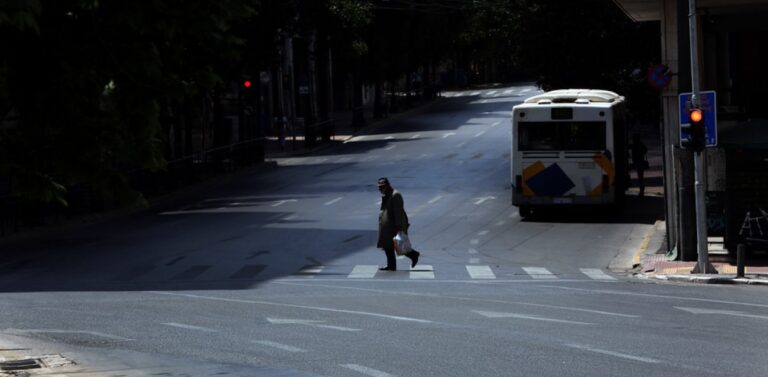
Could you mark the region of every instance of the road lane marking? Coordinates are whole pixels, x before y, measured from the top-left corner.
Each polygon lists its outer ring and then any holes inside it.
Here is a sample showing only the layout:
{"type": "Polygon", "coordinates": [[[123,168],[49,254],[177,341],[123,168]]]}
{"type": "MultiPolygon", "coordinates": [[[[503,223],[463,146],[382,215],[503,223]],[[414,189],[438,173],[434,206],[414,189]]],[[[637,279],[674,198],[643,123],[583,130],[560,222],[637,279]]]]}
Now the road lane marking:
{"type": "Polygon", "coordinates": [[[385,148],[383,149],[387,151],[394,149],[397,146],[395,145],[391,145],[385,148]]]}
{"type": "Polygon", "coordinates": [[[621,353],[613,351],[593,348],[589,346],[584,345],[572,344],[565,344],[565,346],[591,352],[612,356],[631,360],[638,361],[646,363],[661,363],[662,361],[656,359],[644,357],[635,356],[621,353]]]}
{"type": "Polygon", "coordinates": [[[472,239],[469,241],[470,245],[478,245],[480,240],[478,239],[472,239]]]}
{"type": "Polygon", "coordinates": [[[751,318],[757,319],[768,320],[768,316],[751,314],[746,313],[738,311],[724,310],[707,309],[684,307],[677,307],[673,307],[693,314],[713,314],[734,316],[738,317],[751,318]]]}
{"type": "Polygon", "coordinates": [[[428,201],[429,204],[433,204],[443,198],[442,194],[437,196],[428,201]]]}
{"type": "Polygon", "coordinates": [[[511,90],[506,90],[502,93],[505,94],[510,94],[514,92],[514,90],[513,90],[509,89],[511,90]]]}
{"type": "Polygon", "coordinates": [[[499,125],[500,124],[502,123],[499,121],[493,123],[489,126],[491,127],[495,127],[499,125]]]}
{"type": "Polygon", "coordinates": [[[385,372],[364,366],[356,364],[340,364],[341,366],[354,371],[373,377],[396,377],[396,376],[385,372]]]}
{"type": "Polygon", "coordinates": [[[480,236],[484,236],[488,234],[490,232],[487,230],[483,230],[476,233],[480,236]]]}
{"type": "Polygon", "coordinates": [[[591,278],[597,280],[618,280],[615,278],[605,273],[605,272],[600,269],[588,268],[581,268],[580,271],[591,278]]]}
{"type": "Polygon", "coordinates": [[[473,198],[476,199],[476,200],[474,204],[477,205],[479,205],[489,200],[494,200],[497,198],[494,196],[485,196],[487,197],[483,197],[473,198]]]}
{"type": "Polygon", "coordinates": [[[415,159],[419,160],[425,158],[429,156],[429,154],[422,154],[415,159]]]}
{"type": "Polygon", "coordinates": [[[277,207],[289,202],[296,202],[299,200],[295,199],[289,199],[285,200],[280,200],[275,202],[272,206],[273,207],[277,207]]]}
{"type": "Polygon", "coordinates": [[[480,259],[478,258],[470,258],[469,261],[470,264],[476,264],[480,263],[480,259]]]}
{"type": "Polygon", "coordinates": [[[484,130],[482,131],[481,131],[474,135],[474,137],[479,137],[483,135],[483,133],[484,135],[486,131],[484,130]]]}
{"type": "Polygon", "coordinates": [[[386,135],[385,140],[390,140],[394,139],[394,136],[393,136],[389,135],[391,136],[387,136],[386,135]]]}
{"type": "Polygon", "coordinates": [[[325,321],[310,320],[294,319],[280,319],[266,318],[269,323],[274,324],[291,324],[322,328],[326,329],[330,329],[339,331],[352,332],[360,331],[360,329],[339,326],[327,325],[321,324],[325,321]]]}
{"type": "Polygon", "coordinates": [[[510,318],[531,320],[549,322],[569,324],[580,325],[594,325],[594,323],[590,323],[575,321],[563,320],[545,317],[530,315],[526,315],[514,313],[495,312],[489,311],[485,311],[471,310],[474,312],[485,317],[490,318],[510,318]]]}
{"type": "Polygon", "coordinates": [[[204,327],[171,322],[168,323],[161,323],[164,325],[179,328],[185,329],[192,330],[207,332],[217,332],[217,330],[212,329],[204,327]]]}
{"type": "Polygon", "coordinates": [[[545,268],[537,267],[522,267],[523,270],[534,279],[558,279],[557,277],[545,268]]]}
{"type": "Polygon", "coordinates": [[[343,197],[338,197],[334,199],[324,203],[325,206],[328,206],[334,204],[343,199],[343,197]]]}
{"type": "MultiPolygon", "coordinates": [[[[578,308],[525,302],[510,301],[449,296],[411,292],[407,292],[354,287],[322,284],[314,283],[310,285],[302,281],[286,281],[284,280],[277,283],[282,284],[316,288],[320,287],[325,288],[341,289],[370,292],[385,294],[394,294],[411,296],[441,298],[465,301],[503,304],[546,308],[567,311],[579,312],[628,318],[641,318],[641,315],[635,315],[620,313],[578,308]]],[[[530,283],[535,282],[530,280],[496,280],[492,283],[498,282],[507,283],[530,283]]],[[[457,281],[455,280],[450,283],[481,283],[477,281],[457,281]]],[[[438,280],[430,281],[428,280],[423,282],[441,283],[445,283],[445,280],[438,280]]],[[[390,282],[403,282],[400,280],[390,280],[390,282]]],[[[348,280],[336,280],[340,282],[348,282],[348,280]]],[[[572,282],[584,282],[583,280],[572,282]]],[[[327,282],[332,280],[323,280],[327,282]]],[[[560,280],[565,282],[568,280],[560,280]]]]}
{"type": "Polygon", "coordinates": [[[276,342],[263,340],[254,340],[253,343],[262,345],[275,348],[286,351],[295,353],[300,352],[307,352],[306,350],[296,347],[291,346],[276,342]]]}
{"type": "Polygon", "coordinates": [[[353,158],[350,157],[342,157],[337,160],[338,163],[341,163],[349,161],[353,158]]]}
{"type": "Polygon", "coordinates": [[[768,308],[768,305],[733,301],[710,299],[697,298],[682,296],[662,295],[631,292],[602,289],[594,289],[578,288],[558,286],[541,285],[541,287],[556,289],[568,290],[584,292],[591,294],[599,293],[600,294],[608,294],[629,296],[658,298],[663,299],[668,299],[676,301],[691,301],[713,303],[744,306],[764,308],[768,308]]]}
{"type": "Polygon", "coordinates": [[[502,220],[502,221],[497,222],[495,225],[495,226],[500,227],[498,226],[503,226],[506,222],[502,220]]]}
{"type": "Polygon", "coordinates": [[[422,323],[428,324],[434,321],[415,318],[391,315],[378,313],[321,307],[281,303],[275,302],[238,299],[232,299],[219,297],[190,294],[185,294],[172,292],[150,291],[146,293],[161,295],[175,296],[193,299],[216,301],[260,305],[266,305],[287,307],[329,312],[349,314],[374,317],[402,321],[422,323]]]}
{"type": "Polygon", "coordinates": [[[473,266],[466,266],[467,271],[472,279],[496,279],[495,275],[489,266],[471,265],[473,266]]]}
{"type": "Polygon", "coordinates": [[[444,139],[451,136],[456,135],[456,133],[452,132],[447,132],[449,133],[444,133],[442,137],[444,139]]]}
{"type": "Polygon", "coordinates": [[[422,135],[419,134],[414,134],[416,135],[412,135],[409,139],[416,139],[422,135]]]}
{"type": "Polygon", "coordinates": [[[481,94],[483,92],[477,91],[475,92],[473,92],[468,95],[472,96],[476,96],[481,94]]]}
{"type": "Polygon", "coordinates": [[[351,273],[346,278],[357,279],[365,278],[369,279],[374,277],[377,272],[379,267],[376,265],[356,265],[353,269],[351,273]]]}
{"type": "Polygon", "coordinates": [[[488,95],[492,95],[497,93],[497,91],[495,90],[491,90],[493,91],[489,91],[484,94],[488,95]]]}
{"type": "Polygon", "coordinates": [[[409,279],[433,279],[435,278],[433,266],[431,265],[419,265],[416,267],[412,268],[409,274],[409,279]]]}
{"type": "Polygon", "coordinates": [[[476,249],[472,248],[470,248],[469,250],[468,248],[468,253],[471,254],[478,254],[478,251],[476,249]]]}

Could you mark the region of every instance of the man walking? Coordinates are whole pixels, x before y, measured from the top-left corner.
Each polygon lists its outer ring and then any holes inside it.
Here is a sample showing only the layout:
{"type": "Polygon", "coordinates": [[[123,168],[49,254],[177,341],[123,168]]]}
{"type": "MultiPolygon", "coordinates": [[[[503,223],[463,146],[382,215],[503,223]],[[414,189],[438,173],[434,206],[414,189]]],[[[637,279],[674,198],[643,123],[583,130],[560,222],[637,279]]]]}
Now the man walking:
{"type": "MultiPolygon", "coordinates": [[[[409,225],[407,215],[404,209],[404,202],[401,193],[393,189],[387,177],[383,177],[378,179],[378,186],[382,199],[379,217],[379,226],[377,247],[382,248],[385,252],[387,259],[387,265],[379,269],[383,271],[396,271],[396,258],[393,239],[400,230],[407,234],[409,225]]],[[[411,259],[411,268],[415,267],[418,262],[420,253],[414,250],[405,255],[411,259]]]]}

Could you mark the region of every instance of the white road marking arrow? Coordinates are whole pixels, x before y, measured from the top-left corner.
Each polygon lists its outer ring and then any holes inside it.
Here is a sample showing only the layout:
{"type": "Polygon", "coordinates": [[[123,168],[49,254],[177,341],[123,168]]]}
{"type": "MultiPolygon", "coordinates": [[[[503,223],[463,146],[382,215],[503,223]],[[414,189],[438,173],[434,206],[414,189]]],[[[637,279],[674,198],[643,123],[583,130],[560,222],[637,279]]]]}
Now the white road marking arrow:
{"type": "Polygon", "coordinates": [[[759,319],[768,320],[768,316],[751,314],[746,313],[737,311],[725,310],[706,309],[685,307],[674,307],[677,309],[685,311],[694,314],[714,314],[735,316],[742,317],[759,319]]]}
{"type": "Polygon", "coordinates": [[[339,326],[325,325],[321,324],[325,321],[310,320],[294,319],[279,319],[267,318],[267,321],[273,324],[292,324],[308,326],[335,330],[340,331],[348,331],[346,332],[360,331],[360,329],[351,328],[339,326]]]}
{"type": "Polygon", "coordinates": [[[476,199],[476,200],[474,204],[479,205],[483,203],[488,200],[494,200],[497,198],[493,196],[488,196],[486,197],[473,198],[476,199]]]}
{"type": "Polygon", "coordinates": [[[288,202],[296,202],[299,200],[293,199],[289,199],[287,200],[281,200],[276,202],[271,206],[273,207],[277,207],[282,205],[288,202]]]}
{"type": "Polygon", "coordinates": [[[453,132],[447,132],[449,133],[444,133],[442,137],[445,138],[455,135],[457,134],[453,132]]]}
{"type": "Polygon", "coordinates": [[[472,310],[476,313],[488,318],[511,318],[532,320],[550,322],[562,323],[580,325],[595,325],[592,323],[563,320],[531,315],[525,315],[514,313],[509,313],[486,311],[482,311],[472,310]]]}

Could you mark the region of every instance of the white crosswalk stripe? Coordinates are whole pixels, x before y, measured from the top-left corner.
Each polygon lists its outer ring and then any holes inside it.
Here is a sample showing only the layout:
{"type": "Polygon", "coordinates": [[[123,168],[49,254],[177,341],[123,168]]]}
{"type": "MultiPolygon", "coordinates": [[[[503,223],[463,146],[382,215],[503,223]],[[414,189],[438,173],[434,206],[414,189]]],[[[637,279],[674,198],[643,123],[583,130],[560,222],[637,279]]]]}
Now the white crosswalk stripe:
{"type": "Polygon", "coordinates": [[[433,279],[435,278],[433,266],[431,265],[418,265],[410,271],[409,278],[412,279],[433,279]]]}
{"type": "Polygon", "coordinates": [[[378,270],[378,265],[356,265],[353,269],[351,273],[346,277],[354,279],[367,278],[374,278],[378,270]]]}
{"type": "Polygon", "coordinates": [[[595,280],[617,280],[617,279],[607,274],[602,270],[601,269],[587,268],[581,268],[580,271],[589,277],[595,280]]]}
{"type": "Polygon", "coordinates": [[[539,267],[523,267],[523,270],[528,274],[534,279],[559,279],[555,275],[545,268],[539,267]]]}
{"type": "Polygon", "coordinates": [[[496,279],[495,275],[489,266],[479,265],[468,265],[464,267],[466,267],[467,271],[472,279],[496,279]]]}
{"type": "Polygon", "coordinates": [[[308,278],[313,278],[318,274],[319,274],[324,270],[324,266],[311,266],[313,267],[308,267],[303,269],[299,271],[296,275],[302,276],[308,278]]]}

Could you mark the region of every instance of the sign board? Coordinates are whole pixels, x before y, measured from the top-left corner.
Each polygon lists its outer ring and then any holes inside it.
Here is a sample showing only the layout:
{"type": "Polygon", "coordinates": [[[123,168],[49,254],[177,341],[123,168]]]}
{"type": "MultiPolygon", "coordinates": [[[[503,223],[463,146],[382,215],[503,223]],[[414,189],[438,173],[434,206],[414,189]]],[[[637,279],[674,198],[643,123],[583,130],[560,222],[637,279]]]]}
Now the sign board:
{"type": "MultiPolygon", "coordinates": [[[[705,137],[705,145],[708,147],[717,146],[717,116],[716,91],[705,91],[699,93],[699,103],[704,115],[705,137]]],[[[680,93],[679,98],[680,141],[688,137],[688,133],[683,131],[682,126],[690,124],[689,116],[689,112],[691,108],[691,93],[680,93]]]]}
{"type": "Polygon", "coordinates": [[[669,86],[671,82],[672,75],[669,69],[666,65],[662,64],[658,64],[648,68],[647,76],[647,80],[649,84],[653,87],[657,89],[661,89],[665,88],[669,86]]]}

